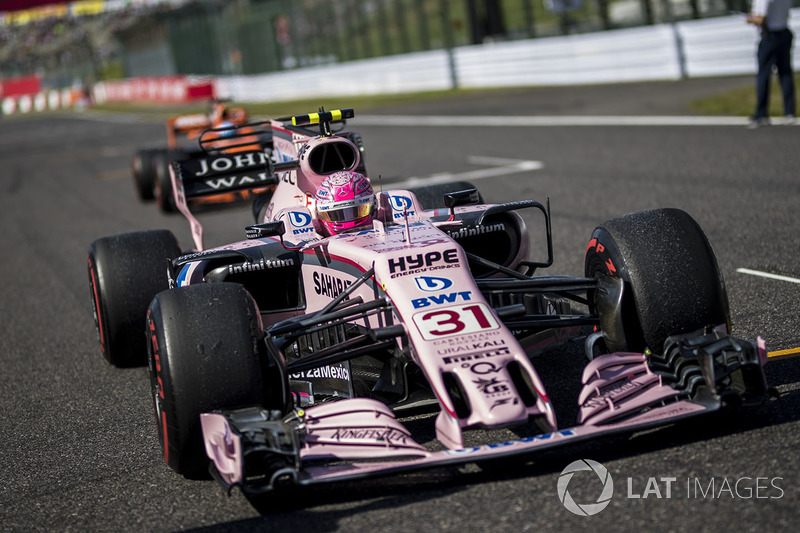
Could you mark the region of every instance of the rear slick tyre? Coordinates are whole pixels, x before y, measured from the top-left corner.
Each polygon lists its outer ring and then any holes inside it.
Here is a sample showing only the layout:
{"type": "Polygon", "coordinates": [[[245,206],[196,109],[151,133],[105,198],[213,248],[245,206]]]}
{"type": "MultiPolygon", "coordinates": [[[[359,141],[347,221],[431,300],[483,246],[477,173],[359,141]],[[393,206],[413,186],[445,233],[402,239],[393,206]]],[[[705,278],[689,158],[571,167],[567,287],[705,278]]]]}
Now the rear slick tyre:
{"type": "Polygon", "coordinates": [[[704,327],[724,324],[730,332],[729,307],[725,285],[712,248],[703,231],[691,216],[679,209],[659,209],[636,213],[610,220],[595,229],[588,245],[585,258],[585,273],[587,277],[607,277],[621,279],[623,287],[621,304],[618,308],[619,320],[609,320],[605,323],[619,323],[623,330],[606,335],[607,347],[613,351],[643,351],[648,348],[657,353],[662,353],[667,336],[692,332],[704,327]]]}
{"type": "Polygon", "coordinates": [[[157,205],[162,212],[168,214],[177,212],[178,210],[174,195],[172,181],[170,173],[170,168],[172,161],[181,160],[187,157],[185,152],[181,150],[172,150],[163,154],[154,160],[154,194],[157,205]]]}
{"type": "Polygon", "coordinates": [[[144,202],[155,199],[155,165],[166,151],[158,148],[139,149],[131,158],[131,168],[136,192],[139,199],[144,202]]]}
{"type": "Polygon", "coordinates": [[[261,366],[265,351],[260,316],[253,299],[241,285],[221,282],[189,286],[162,292],[153,301],[148,311],[147,324],[149,336],[149,363],[151,386],[160,444],[165,462],[176,472],[192,479],[207,475],[208,463],[201,434],[200,413],[217,410],[263,405],[264,396],[261,366]]]}

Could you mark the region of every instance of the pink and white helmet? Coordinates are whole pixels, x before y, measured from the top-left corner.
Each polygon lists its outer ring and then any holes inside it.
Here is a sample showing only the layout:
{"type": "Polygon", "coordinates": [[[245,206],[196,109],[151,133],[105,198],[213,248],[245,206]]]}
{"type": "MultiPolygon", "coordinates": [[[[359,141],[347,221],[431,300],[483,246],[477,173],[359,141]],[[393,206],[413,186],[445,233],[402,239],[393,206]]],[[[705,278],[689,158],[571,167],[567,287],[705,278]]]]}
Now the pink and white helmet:
{"type": "Polygon", "coordinates": [[[367,178],[358,172],[346,171],[341,171],[332,174],[324,179],[318,188],[315,195],[317,217],[323,224],[331,235],[355,230],[371,223],[376,204],[373,188],[367,178]]]}

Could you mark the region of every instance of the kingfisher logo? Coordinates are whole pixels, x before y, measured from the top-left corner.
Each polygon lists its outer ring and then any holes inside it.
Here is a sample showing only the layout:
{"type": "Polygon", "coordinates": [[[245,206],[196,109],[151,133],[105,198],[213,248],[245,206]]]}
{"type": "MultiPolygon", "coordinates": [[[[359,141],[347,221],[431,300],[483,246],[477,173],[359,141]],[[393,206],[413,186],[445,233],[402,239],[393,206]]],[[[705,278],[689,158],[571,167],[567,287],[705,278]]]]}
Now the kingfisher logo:
{"type": "MultiPolygon", "coordinates": [[[[559,499],[566,509],[579,516],[591,516],[597,514],[607,507],[613,495],[613,480],[605,467],[598,462],[588,459],[583,459],[572,462],[561,472],[557,484],[557,490],[559,499]],[[593,472],[599,480],[602,487],[601,492],[594,503],[577,503],[570,494],[568,487],[575,474],[583,471],[593,472]]],[[[592,486],[598,485],[594,481],[592,486]]]]}
{"type": "Polygon", "coordinates": [[[426,292],[439,292],[450,288],[453,284],[452,280],[443,277],[423,276],[416,276],[415,281],[419,289],[426,292]]]}
{"type": "Polygon", "coordinates": [[[403,196],[390,196],[389,200],[391,206],[393,210],[401,212],[405,210],[411,210],[413,204],[410,198],[403,196]]]}
{"type": "Polygon", "coordinates": [[[289,214],[289,219],[292,225],[297,228],[301,228],[306,226],[311,223],[311,216],[307,213],[302,212],[298,211],[290,211],[289,214]]]}

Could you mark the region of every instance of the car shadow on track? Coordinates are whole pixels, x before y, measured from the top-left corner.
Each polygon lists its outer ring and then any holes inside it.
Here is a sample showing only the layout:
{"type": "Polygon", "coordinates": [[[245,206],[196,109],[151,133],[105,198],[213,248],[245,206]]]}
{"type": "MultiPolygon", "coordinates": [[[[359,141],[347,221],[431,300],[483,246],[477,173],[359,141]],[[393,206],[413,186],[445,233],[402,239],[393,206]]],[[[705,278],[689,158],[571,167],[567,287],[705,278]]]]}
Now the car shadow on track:
{"type": "MultiPolygon", "coordinates": [[[[263,517],[215,525],[213,531],[234,531],[262,530],[268,522],[270,529],[290,527],[301,522],[308,530],[334,529],[342,520],[355,514],[368,512],[393,513],[420,503],[446,498],[459,492],[476,490],[477,486],[526,479],[526,486],[538,486],[543,490],[549,490],[552,479],[566,465],[577,458],[589,457],[606,464],[642,457],[642,469],[654,468],[666,458],[678,454],[683,447],[692,447],[689,453],[704,455],[718,460],[728,446],[735,446],[739,440],[752,438],[749,433],[772,426],[800,421],[800,381],[800,367],[790,361],[775,361],[768,364],[770,384],[786,391],[780,398],[771,400],[757,408],[731,409],[685,421],[669,426],[630,435],[614,436],[541,452],[528,460],[517,458],[487,461],[477,465],[437,468],[414,473],[367,480],[344,482],[278,491],[262,496],[247,498],[253,507],[263,517]]],[[[543,374],[548,374],[546,361],[542,361],[543,374]]],[[[575,391],[559,391],[570,397],[575,391]]],[[[561,378],[574,378],[562,374],[561,378]]]]}
{"type": "Polygon", "coordinates": [[[436,468],[417,473],[363,481],[340,482],[328,485],[280,491],[248,500],[261,517],[214,525],[210,528],[198,528],[193,531],[237,531],[291,530],[301,523],[307,531],[336,531],[342,521],[358,514],[375,513],[384,517],[427,502],[445,500],[458,493],[477,490],[478,486],[526,480],[525,489],[535,493],[555,494],[555,482],[551,479],[576,458],[590,457],[604,464],[618,460],[651,454],[662,455],[670,450],[701,441],[716,439],[751,430],[765,424],[760,423],[763,419],[756,413],[742,417],[732,413],[718,415],[723,419],[711,424],[707,416],[637,436],[622,436],[606,438],[601,442],[587,442],[564,448],[543,452],[533,461],[523,461],[519,459],[497,460],[459,467],[436,468]]]}

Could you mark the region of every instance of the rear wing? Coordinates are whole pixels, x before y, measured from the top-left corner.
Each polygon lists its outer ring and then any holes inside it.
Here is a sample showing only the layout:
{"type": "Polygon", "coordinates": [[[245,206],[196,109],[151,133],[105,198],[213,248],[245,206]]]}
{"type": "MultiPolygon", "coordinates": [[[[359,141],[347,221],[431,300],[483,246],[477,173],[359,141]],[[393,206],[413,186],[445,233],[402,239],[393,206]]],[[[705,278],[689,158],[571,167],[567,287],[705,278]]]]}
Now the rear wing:
{"type": "MultiPolygon", "coordinates": [[[[200,197],[278,185],[279,179],[276,173],[296,169],[300,161],[294,160],[277,163],[272,162],[270,154],[272,143],[272,124],[269,120],[236,126],[222,127],[204,131],[198,141],[201,148],[208,156],[171,162],[176,180],[174,187],[176,195],[181,192],[186,200],[200,197]]],[[[321,132],[331,133],[331,123],[342,122],[354,116],[354,109],[346,108],[279,119],[288,121],[299,127],[318,124],[321,132]]]]}
{"type": "Polygon", "coordinates": [[[235,124],[207,129],[199,135],[198,144],[203,151],[209,153],[231,153],[272,148],[272,127],[270,121],[260,121],[243,124],[235,124]]]}
{"type": "Polygon", "coordinates": [[[208,196],[272,186],[280,182],[276,172],[284,171],[295,167],[295,162],[274,164],[264,149],[230,154],[221,154],[175,161],[171,162],[176,200],[180,203],[179,194],[185,200],[208,196]]]}
{"type": "MultiPolygon", "coordinates": [[[[295,159],[278,163],[272,161],[273,133],[271,120],[205,130],[199,137],[198,142],[203,152],[201,156],[172,161],[170,165],[170,174],[175,202],[178,209],[189,221],[197,250],[203,250],[202,226],[188,208],[188,201],[197,198],[277,186],[280,180],[277,174],[299,168],[299,161],[295,159]]],[[[343,122],[355,115],[351,108],[289,117],[294,127],[301,127],[319,123],[320,135],[331,135],[331,122],[343,122]]]]}
{"type": "Polygon", "coordinates": [[[179,194],[185,200],[214,195],[273,186],[277,184],[279,180],[275,173],[295,168],[297,165],[275,164],[271,161],[272,138],[271,124],[268,120],[241,125],[235,125],[204,130],[197,141],[203,152],[198,156],[171,162],[171,169],[174,179],[173,185],[177,202],[180,202],[179,194]]]}
{"type": "Polygon", "coordinates": [[[195,113],[197,114],[179,115],[168,119],[168,127],[175,133],[180,133],[197,130],[203,130],[209,128],[211,124],[209,117],[207,115],[200,113],[195,113]]]}
{"type": "Polygon", "coordinates": [[[280,180],[276,173],[297,167],[297,160],[283,163],[272,163],[270,156],[264,149],[230,154],[208,154],[207,156],[175,161],[171,161],[170,170],[174,196],[177,208],[189,221],[195,247],[199,250],[204,250],[202,226],[189,209],[187,200],[226,193],[271,187],[277,185],[280,180]]]}
{"type": "Polygon", "coordinates": [[[178,147],[178,136],[183,135],[189,138],[195,137],[204,130],[212,126],[209,118],[206,114],[196,113],[198,114],[182,115],[175,116],[167,120],[166,129],[168,144],[169,148],[174,148],[178,147]]]}
{"type": "MultiPolygon", "coordinates": [[[[193,139],[199,136],[206,130],[213,127],[211,112],[207,113],[200,113],[186,114],[174,116],[168,119],[166,125],[168,140],[171,147],[177,146],[177,135],[185,135],[188,139],[193,139]]],[[[236,126],[240,126],[248,122],[248,112],[243,108],[235,107],[237,108],[225,108],[225,119],[236,126]]]]}

